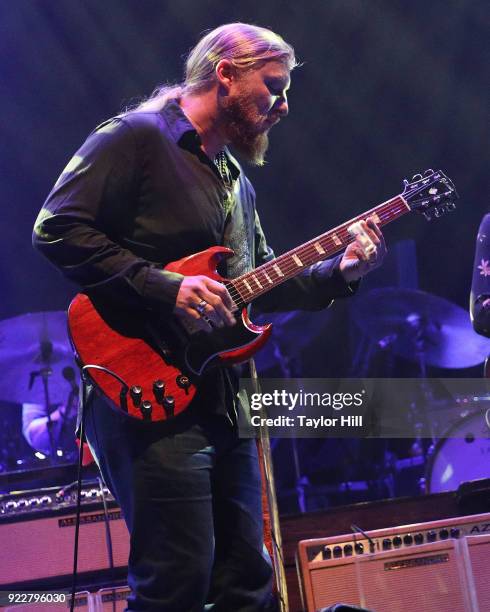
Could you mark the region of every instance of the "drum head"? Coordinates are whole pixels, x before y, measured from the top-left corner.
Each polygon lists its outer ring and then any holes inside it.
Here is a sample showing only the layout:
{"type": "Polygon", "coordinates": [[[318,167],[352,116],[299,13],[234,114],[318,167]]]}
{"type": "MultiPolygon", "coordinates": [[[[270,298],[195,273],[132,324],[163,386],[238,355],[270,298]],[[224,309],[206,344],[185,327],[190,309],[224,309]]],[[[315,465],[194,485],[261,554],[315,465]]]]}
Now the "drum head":
{"type": "Polygon", "coordinates": [[[436,493],[456,490],[461,483],[477,479],[490,477],[490,430],[487,425],[485,417],[485,410],[474,413],[463,418],[448,429],[443,438],[439,439],[429,462],[426,481],[428,493],[436,493]]]}

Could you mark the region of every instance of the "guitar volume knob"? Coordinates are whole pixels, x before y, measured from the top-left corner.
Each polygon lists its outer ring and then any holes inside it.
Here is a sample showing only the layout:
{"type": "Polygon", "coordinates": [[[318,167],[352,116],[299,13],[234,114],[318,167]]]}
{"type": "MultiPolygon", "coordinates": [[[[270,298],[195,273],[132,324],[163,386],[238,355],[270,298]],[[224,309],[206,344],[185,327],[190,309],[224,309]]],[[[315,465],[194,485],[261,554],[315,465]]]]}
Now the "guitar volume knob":
{"type": "Polygon", "coordinates": [[[130,395],[135,406],[139,406],[141,404],[142,398],[142,387],[138,385],[135,385],[130,388],[130,395]]]}
{"type": "Polygon", "coordinates": [[[160,379],[157,380],[153,382],[153,390],[156,400],[160,403],[162,402],[164,398],[165,388],[165,382],[160,379]]]}
{"type": "Polygon", "coordinates": [[[141,403],[140,410],[144,420],[151,420],[152,410],[152,403],[147,400],[146,400],[141,403]]]}
{"type": "Polygon", "coordinates": [[[163,399],[163,404],[166,414],[167,418],[170,418],[174,416],[174,412],[175,402],[173,396],[165,396],[163,399]]]}

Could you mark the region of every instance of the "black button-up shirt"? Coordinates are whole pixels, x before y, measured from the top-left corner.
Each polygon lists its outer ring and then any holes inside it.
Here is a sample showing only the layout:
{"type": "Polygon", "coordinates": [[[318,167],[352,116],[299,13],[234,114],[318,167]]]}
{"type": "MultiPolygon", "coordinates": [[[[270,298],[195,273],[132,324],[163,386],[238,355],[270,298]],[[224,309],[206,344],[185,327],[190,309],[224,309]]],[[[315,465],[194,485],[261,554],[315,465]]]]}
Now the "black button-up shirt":
{"type": "MultiPolygon", "coordinates": [[[[202,150],[199,136],[175,100],[170,100],[160,112],[132,112],[105,122],[90,135],[68,164],[49,195],[36,221],[33,240],[35,246],[71,280],[79,284],[85,291],[102,294],[136,308],[156,309],[165,314],[172,313],[182,276],[162,270],[162,265],[216,245],[231,246],[236,255],[227,262],[227,274],[232,278],[273,258],[274,254],[267,245],[255,207],[255,192],[238,164],[227,151],[229,165],[234,181],[234,208],[226,215],[223,203],[227,197],[227,191],[219,172],[202,150]]],[[[261,297],[256,303],[261,310],[319,309],[328,305],[333,298],[351,294],[350,290],[338,270],[339,257],[315,265],[261,297]]],[[[206,393],[197,393],[201,400],[221,412],[227,403],[225,388],[229,374],[213,373],[207,377],[206,393]]]]}

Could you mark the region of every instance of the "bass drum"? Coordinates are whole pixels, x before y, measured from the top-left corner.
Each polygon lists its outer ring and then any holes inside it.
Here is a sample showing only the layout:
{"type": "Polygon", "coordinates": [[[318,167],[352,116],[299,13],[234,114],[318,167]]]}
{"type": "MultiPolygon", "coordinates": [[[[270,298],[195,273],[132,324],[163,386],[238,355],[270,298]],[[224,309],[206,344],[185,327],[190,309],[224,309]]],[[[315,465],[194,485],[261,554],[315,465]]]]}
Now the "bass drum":
{"type": "Polygon", "coordinates": [[[434,451],[429,461],[426,485],[428,493],[436,493],[456,490],[462,482],[490,477],[490,431],[486,419],[486,411],[478,411],[467,416],[451,426],[444,435],[437,443],[434,451]]]}

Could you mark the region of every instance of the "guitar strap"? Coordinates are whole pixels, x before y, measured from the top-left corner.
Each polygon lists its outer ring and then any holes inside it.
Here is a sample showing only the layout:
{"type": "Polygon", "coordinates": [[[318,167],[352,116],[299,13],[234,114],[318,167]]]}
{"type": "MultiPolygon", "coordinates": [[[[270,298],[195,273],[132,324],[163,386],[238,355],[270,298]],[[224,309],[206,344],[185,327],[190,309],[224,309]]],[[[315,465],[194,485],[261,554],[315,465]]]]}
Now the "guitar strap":
{"type": "MultiPolygon", "coordinates": [[[[262,483],[262,505],[264,520],[264,540],[272,560],[275,580],[275,589],[277,594],[280,612],[288,612],[289,608],[284,563],[279,517],[273,470],[272,456],[268,428],[264,425],[260,425],[259,436],[257,440],[257,447],[262,483]]],[[[260,393],[260,387],[254,360],[250,359],[249,365],[253,388],[255,393],[260,393]]],[[[262,407],[260,416],[266,416],[263,411],[262,407]]]]}

